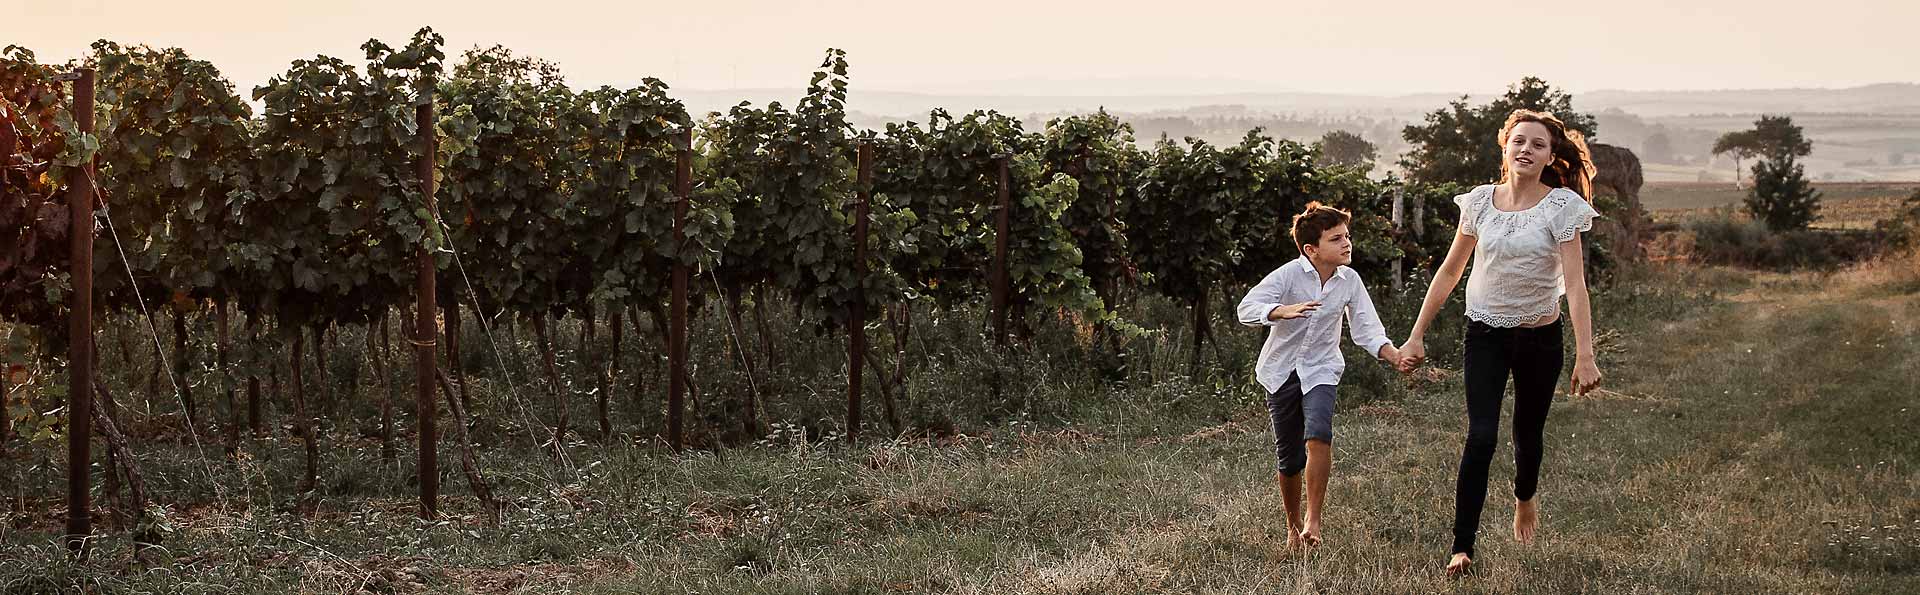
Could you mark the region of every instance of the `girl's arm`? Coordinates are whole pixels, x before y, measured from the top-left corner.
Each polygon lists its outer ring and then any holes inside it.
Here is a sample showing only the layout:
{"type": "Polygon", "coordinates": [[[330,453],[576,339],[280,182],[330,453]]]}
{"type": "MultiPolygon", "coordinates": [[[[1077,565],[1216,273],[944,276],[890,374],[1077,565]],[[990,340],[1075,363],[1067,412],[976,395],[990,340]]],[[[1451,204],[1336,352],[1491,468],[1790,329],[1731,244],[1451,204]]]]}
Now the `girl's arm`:
{"type": "Polygon", "coordinates": [[[1422,304],[1420,312],[1406,342],[1400,349],[1404,371],[1408,371],[1424,362],[1424,334],[1437,316],[1438,312],[1457,285],[1477,245],[1477,237],[1456,229],[1456,234],[1445,258],[1432,280],[1422,304]]]}
{"type": "Polygon", "coordinates": [[[1559,244],[1562,265],[1569,311],[1573,323],[1576,347],[1576,364],[1570,380],[1570,392],[1575,395],[1581,395],[1597,387],[1602,377],[1596,363],[1589,294],[1584,273],[1584,256],[1579,232],[1575,232],[1573,239],[1559,244]]]}

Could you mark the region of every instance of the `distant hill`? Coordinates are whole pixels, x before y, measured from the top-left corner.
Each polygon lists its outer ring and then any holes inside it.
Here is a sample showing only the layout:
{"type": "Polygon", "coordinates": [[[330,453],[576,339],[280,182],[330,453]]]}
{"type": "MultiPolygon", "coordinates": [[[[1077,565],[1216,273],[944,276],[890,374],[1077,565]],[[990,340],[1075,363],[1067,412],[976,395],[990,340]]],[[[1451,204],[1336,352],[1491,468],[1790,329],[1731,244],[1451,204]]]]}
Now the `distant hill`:
{"type": "MultiPolygon", "coordinates": [[[[1809,174],[1822,181],[1920,181],[1920,84],[1888,83],[1841,89],[1763,89],[1696,91],[1599,90],[1574,94],[1575,108],[1600,116],[1598,141],[1627,147],[1644,156],[1648,180],[1673,181],[1732,180],[1733,162],[1707,154],[1713,139],[1723,132],[1749,127],[1759,114],[1788,114],[1805,128],[1816,149],[1806,161],[1809,174]]],[[[1357,133],[1380,147],[1382,173],[1405,148],[1399,130],[1460,96],[1435,93],[1388,96],[1295,92],[1039,95],[927,93],[864,90],[856,85],[849,96],[850,118],[858,128],[881,129],[890,121],[924,121],[929,110],[943,107],[957,114],[988,108],[1024,119],[1029,129],[1039,130],[1047,118],[1104,108],[1134,125],[1138,141],[1149,144],[1163,135],[1176,139],[1192,136],[1215,143],[1235,143],[1250,127],[1261,127],[1274,136],[1308,143],[1330,129],[1357,133]]],[[[793,103],[803,91],[798,89],[673,90],[697,114],[724,110],[742,101],[793,103]]],[[[1483,104],[1490,95],[1475,95],[1468,101],[1483,104]]],[[[1057,83],[1045,88],[1072,89],[1071,83],[1057,83]]],[[[1091,89],[1115,89],[1111,83],[1087,86],[1091,89]]]]}
{"type": "Polygon", "coordinates": [[[1701,91],[1594,91],[1576,95],[1576,107],[1583,109],[1617,108],[1645,117],[1658,117],[1687,115],[1827,112],[1831,113],[1920,114],[1920,84],[1889,83],[1842,89],[1780,89],[1701,91]]]}
{"type": "MultiPolygon", "coordinates": [[[[1458,97],[1454,94],[1434,93],[1388,96],[1297,92],[1115,95],[1070,95],[940,94],[860,89],[856,84],[849,99],[849,109],[885,117],[917,117],[938,106],[957,112],[989,108],[1012,114],[1089,111],[1105,106],[1109,111],[1144,112],[1188,109],[1207,106],[1234,106],[1257,111],[1306,115],[1349,115],[1415,118],[1458,97]]],[[[1575,94],[1577,108],[1593,112],[1615,107],[1644,117],[1793,112],[1826,112],[1920,114],[1920,84],[1892,83],[1840,89],[1779,89],[1691,91],[1638,91],[1600,90],[1575,94]]],[[[801,89],[674,90],[695,112],[721,111],[741,101],[790,103],[802,93],[801,89]]],[[[1471,97],[1474,102],[1484,101],[1486,93],[1471,97]]]]}

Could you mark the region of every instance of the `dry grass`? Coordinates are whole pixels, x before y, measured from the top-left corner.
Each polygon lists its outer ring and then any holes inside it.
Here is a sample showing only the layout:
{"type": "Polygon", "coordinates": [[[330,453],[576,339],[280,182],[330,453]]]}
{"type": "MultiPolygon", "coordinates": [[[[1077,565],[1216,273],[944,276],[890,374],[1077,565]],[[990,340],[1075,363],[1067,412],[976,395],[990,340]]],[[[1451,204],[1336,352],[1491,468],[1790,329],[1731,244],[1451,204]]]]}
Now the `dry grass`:
{"type": "Polygon", "coordinates": [[[99,591],[229,592],[730,593],[1686,593],[1904,593],[1920,574],[1920,442],[1912,387],[1920,385],[1920,257],[1918,252],[1830,273],[1777,274],[1677,266],[1628,278],[1636,296],[1599,301],[1605,391],[1556,401],[1549,427],[1541,542],[1522,546],[1508,537],[1510,446],[1502,443],[1482,529],[1479,573],[1455,582],[1442,577],[1463,423],[1458,362],[1440,357],[1407,395],[1343,403],[1335,422],[1337,450],[1324,547],[1290,552],[1280,498],[1273,486],[1270,438],[1256,402],[1238,399],[1203,418],[1180,414],[1202,398],[1239,399],[1238,393],[1203,387],[1171,399],[1158,386],[1104,400],[1097,420],[1051,425],[1012,421],[984,434],[846,445],[795,444],[676,456],[635,449],[579,454],[600,462],[563,489],[541,489],[540,468],[512,452],[492,452],[487,463],[519,505],[497,529],[470,518],[427,524],[408,517],[399,497],[362,499],[304,526],[263,510],[186,511],[170,544],[179,551],[220,552],[139,571],[118,560],[67,566],[51,544],[15,538],[0,553],[0,592],[48,592],[106,579],[99,591]],[[1718,298],[1669,307],[1661,288],[1717,293],[1718,298]]]}
{"type": "MultiPolygon", "coordinates": [[[[1288,551],[1278,496],[1270,486],[1264,431],[1247,431],[1244,419],[1182,431],[1176,439],[1105,443],[1096,449],[1014,457],[1047,462],[1043,467],[958,459],[901,478],[867,477],[870,486],[897,486],[890,498],[946,504],[965,497],[980,475],[1021,468],[1037,481],[1008,501],[1000,493],[971,496],[1001,501],[987,517],[1017,517],[1035,502],[1069,499],[1068,510],[1131,510],[1092,527],[995,531],[992,522],[943,521],[882,531],[878,549],[851,545],[809,559],[813,570],[684,582],[745,592],[1179,593],[1594,592],[1904,592],[1920,566],[1920,488],[1912,403],[1897,387],[1914,385],[1920,342],[1920,294],[1889,291],[1920,274],[1910,255],[1807,280],[1792,275],[1682,270],[1669,284],[1741,280],[1722,304],[1679,319],[1614,325],[1603,359],[1611,380],[1607,391],[1558,402],[1551,427],[1544,540],[1524,547],[1505,536],[1506,504],[1496,495],[1511,468],[1500,462],[1483,533],[1481,572],[1460,582],[1441,578],[1459,426],[1458,379],[1440,378],[1423,396],[1407,402],[1373,403],[1341,411],[1327,545],[1310,552],[1288,551]],[[1123,486],[1096,495],[1070,487],[1075,484],[1123,486]],[[1092,464],[1112,473],[1090,478],[1075,472],[1092,464]],[[1185,505],[1154,507],[1143,502],[1168,499],[1185,505]]],[[[615,580],[609,592],[636,584],[615,580]]]]}

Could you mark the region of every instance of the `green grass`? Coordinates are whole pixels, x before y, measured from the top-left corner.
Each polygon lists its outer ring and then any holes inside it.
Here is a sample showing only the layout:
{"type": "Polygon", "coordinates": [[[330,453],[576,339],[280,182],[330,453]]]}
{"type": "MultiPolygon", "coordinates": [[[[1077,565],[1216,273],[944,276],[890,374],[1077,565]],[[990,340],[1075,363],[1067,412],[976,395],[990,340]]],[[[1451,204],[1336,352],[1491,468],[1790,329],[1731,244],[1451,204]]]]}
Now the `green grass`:
{"type": "MultiPolygon", "coordinates": [[[[673,455],[652,447],[584,445],[571,451],[577,472],[555,466],[513,436],[484,440],[483,463],[512,504],[501,527],[485,526],[456,471],[445,479],[450,519],[433,523],[412,518],[410,465],[383,466],[369,441],[330,442],[323,481],[334,490],[311,520],[288,514],[298,445],[271,441],[241,465],[214,463],[221,488],[214,491],[189,448],[155,448],[146,463],[161,495],[205,494],[167,512],[174,531],[150,568],[132,565],[125,539],[112,533],[91,563],[69,564],[54,543],[58,514],[51,509],[0,536],[0,592],[53,592],[87,586],[103,592],[288,592],[870,593],[1625,592],[1909,592],[1920,576],[1920,443],[1912,429],[1920,419],[1920,297],[1907,290],[1912,274],[1838,274],[1819,279],[1686,267],[1663,273],[1626,273],[1595,301],[1608,393],[1557,400],[1549,426],[1542,540],[1524,547],[1507,536],[1510,445],[1496,459],[1477,575],[1456,582],[1441,579],[1463,423],[1456,329],[1432,340],[1434,379],[1412,386],[1352,353],[1338,416],[1326,546],[1306,555],[1288,553],[1264,413],[1243,377],[1259,331],[1221,326],[1223,345],[1199,380],[1186,378],[1178,336],[1140,339],[1137,366],[1121,383],[1102,381],[1071,362],[961,354],[916,372],[916,416],[952,422],[958,433],[859,443],[794,439],[798,429],[753,446],[673,455]],[[1001,414],[951,417],[995,402],[1001,414]],[[983,397],[996,374],[1005,397],[983,397]]],[[[1405,331],[1415,290],[1399,296],[1375,293],[1397,338],[1405,331]]],[[[783,393],[776,404],[805,423],[804,397],[783,393]]],[[[831,373],[812,389],[831,411],[831,373]]],[[[34,494],[59,494],[42,468],[34,494]]]]}

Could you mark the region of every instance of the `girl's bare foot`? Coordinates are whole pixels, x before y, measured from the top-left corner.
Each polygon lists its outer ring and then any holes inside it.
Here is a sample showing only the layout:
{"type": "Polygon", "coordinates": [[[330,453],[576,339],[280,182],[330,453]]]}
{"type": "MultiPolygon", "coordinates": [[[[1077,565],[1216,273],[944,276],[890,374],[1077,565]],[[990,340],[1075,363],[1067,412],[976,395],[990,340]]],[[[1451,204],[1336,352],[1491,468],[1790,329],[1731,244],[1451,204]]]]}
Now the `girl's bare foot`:
{"type": "Polygon", "coordinates": [[[1446,567],[1446,572],[1449,578],[1454,578],[1462,575],[1469,571],[1472,564],[1471,558],[1466,553],[1455,553],[1446,567]]]}
{"type": "Polygon", "coordinates": [[[1513,523],[1514,537],[1519,543],[1532,543],[1538,523],[1538,506],[1537,495],[1535,499],[1526,501],[1516,500],[1516,505],[1513,523]]]}

